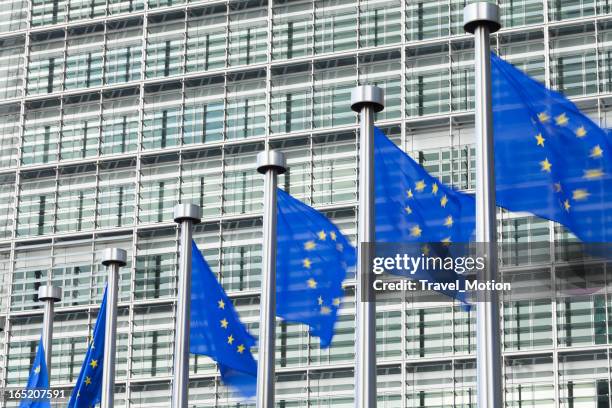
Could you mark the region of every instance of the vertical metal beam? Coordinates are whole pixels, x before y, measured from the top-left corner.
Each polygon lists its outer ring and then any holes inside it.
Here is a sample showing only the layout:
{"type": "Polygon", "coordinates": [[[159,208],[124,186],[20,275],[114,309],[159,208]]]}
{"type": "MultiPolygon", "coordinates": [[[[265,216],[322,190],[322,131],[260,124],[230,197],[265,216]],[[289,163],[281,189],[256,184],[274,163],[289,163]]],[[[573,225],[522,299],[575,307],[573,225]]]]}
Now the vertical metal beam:
{"type": "Polygon", "coordinates": [[[101,263],[107,267],[108,274],[107,281],[107,301],[105,321],[105,341],[104,348],[102,388],[101,407],[106,408],[113,408],[114,404],[115,361],[116,351],[117,312],[118,292],[119,268],[126,265],[127,261],[127,254],[125,250],[117,248],[107,248],[103,254],[101,263]]]}
{"type": "MultiPolygon", "coordinates": [[[[476,240],[486,256],[486,267],[478,280],[489,281],[496,278],[498,267],[497,248],[493,127],[490,56],[490,33],[500,30],[499,8],[496,4],[485,2],[471,3],[464,10],[464,30],[474,34],[475,46],[475,114],[476,136],[476,240]]],[[[502,380],[502,362],[500,342],[500,320],[499,300],[496,291],[478,293],[476,335],[477,333],[477,390],[479,407],[501,408],[503,399],[502,380]]]]}
{"type": "Polygon", "coordinates": [[[174,221],[180,224],[178,287],[175,329],[174,358],[172,392],[172,408],[187,408],[188,404],[189,360],[190,320],[191,286],[192,248],[191,244],[193,229],[193,225],[201,222],[201,208],[193,204],[177,204],[174,209],[174,221]]]}
{"type": "Polygon", "coordinates": [[[269,408],[275,406],[275,327],[276,305],[276,282],[277,218],[277,183],[278,175],[286,172],[286,161],[283,153],[273,150],[267,150],[257,154],[257,171],[264,175],[264,195],[262,281],[260,305],[259,343],[256,408],[269,408]]]}
{"type": "Polygon", "coordinates": [[[367,278],[369,261],[369,252],[366,248],[367,243],[375,243],[375,205],[374,172],[374,113],[384,110],[384,93],[382,89],[375,86],[364,85],[354,88],[351,95],[351,109],[360,114],[359,165],[359,187],[357,267],[356,304],[356,319],[355,344],[356,361],[355,378],[355,408],[376,408],[376,324],[375,320],[376,308],[373,300],[366,301],[365,291],[370,291],[367,278]]]}
{"type": "Polygon", "coordinates": [[[49,381],[51,384],[52,354],[52,342],[53,334],[54,312],[54,303],[61,300],[62,292],[62,288],[48,285],[39,286],[38,295],[38,300],[45,302],[44,309],[42,340],[43,348],[45,353],[47,369],[48,371],[49,381]]]}

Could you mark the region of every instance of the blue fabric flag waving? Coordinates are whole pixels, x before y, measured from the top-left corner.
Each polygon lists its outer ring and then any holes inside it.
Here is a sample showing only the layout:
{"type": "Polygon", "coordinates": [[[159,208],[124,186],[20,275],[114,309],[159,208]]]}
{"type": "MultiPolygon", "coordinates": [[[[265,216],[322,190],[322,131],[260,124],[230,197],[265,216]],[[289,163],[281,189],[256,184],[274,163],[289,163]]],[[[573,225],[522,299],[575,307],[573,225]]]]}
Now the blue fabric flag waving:
{"type": "Polygon", "coordinates": [[[581,240],[587,242],[612,242],[612,142],[606,131],[598,127],[571,102],[559,93],[548,89],[492,53],[491,58],[495,149],[496,199],[498,205],[513,211],[525,211],[565,225],[581,240]]]}
{"type": "Polygon", "coordinates": [[[192,240],[192,284],[190,334],[190,352],[194,354],[207,355],[218,363],[223,383],[235,389],[241,395],[246,398],[254,396],[256,392],[257,364],[252,355],[250,349],[255,344],[255,340],[241,322],[231,300],[220,285],[195,243],[192,240]]]}
{"type": "Polygon", "coordinates": [[[441,183],[386,137],[380,129],[375,128],[375,168],[376,196],[376,242],[461,242],[466,243],[471,240],[475,227],[475,201],[473,196],[457,191],[441,183]]]}
{"type": "Polygon", "coordinates": [[[85,358],[82,365],[78,379],[70,397],[68,408],[89,408],[94,406],[101,401],[102,385],[102,376],[103,370],[102,365],[104,352],[107,291],[106,287],[103,297],[94,328],[92,340],[89,343],[85,358]]]}
{"type": "MultiPolygon", "coordinates": [[[[46,364],[45,351],[43,346],[42,337],[39,341],[35,358],[33,362],[26,388],[26,390],[38,390],[43,391],[49,389],[49,381],[48,372],[46,364]]],[[[28,398],[24,398],[20,402],[19,408],[49,408],[51,407],[49,398],[32,399],[28,398]]]]}
{"type": "MultiPolygon", "coordinates": [[[[376,243],[467,243],[472,240],[475,227],[475,202],[474,197],[455,190],[441,183],[386,137],[380,129],[375,128],[375,167],[376,243]]],[[[417,271],[411,278],[418,279],[425,279],[431,282],[453,282],[462,277],[451,271],[417,271]]],[[[445,294],[465,302],[465,292],[445,291],[445,294]]],[[[422,248],[424,255],[428,255],[428,248],[425,244],[422,248]]]]}
{"type": "Polygon", "coordinates": [[[319,212],[279,189],[277,206],[278,212],[277,237],[277,315],[288,321],[302,323],[309,326],[311,335],[319,337],[322,349],[331,345],[338,310],[343,296],[342,283],[349,269],[354,267],[356,259],[354,248],[331,221],[319,212]]]}

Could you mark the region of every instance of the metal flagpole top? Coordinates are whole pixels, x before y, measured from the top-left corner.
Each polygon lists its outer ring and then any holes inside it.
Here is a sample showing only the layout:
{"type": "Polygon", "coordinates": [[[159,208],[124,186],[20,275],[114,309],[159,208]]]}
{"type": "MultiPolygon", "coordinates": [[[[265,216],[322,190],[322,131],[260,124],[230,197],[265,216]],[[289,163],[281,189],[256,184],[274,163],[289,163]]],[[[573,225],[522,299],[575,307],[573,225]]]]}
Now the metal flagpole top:
{"type": "Polygon", "coordinates": [[[62,295],[62,290],[60,287],[48,285],[44,285],[39,287],[38,292],[38,297],[39,301],[45,301],[60,302],[62,295]]]}
{"type": "Polygon", "coordinates": [[[356,112],[360,112],[365,104],[372,107],[375,112],[381,112],[384,108],[384,90],[378,87],[371,85],[360,85],[353,89],[351,93],[351,109],[356,112]]]}
{"type": "Polygon", "coordinates": [[[264,174],[270,169],[276,170],[278,174],[282,174],[286,172],[287,168],[285,156],[282,152],[275,150],[266,150],[258,153],[257,158],[257,171],[262,174],[264,174]]]}
{"type": "Polygon", "coordinates": [[[177,204],[174,208],[174,222],[180,223],[183,221],[191,221],[194,223],[200,223],[202,215],[201,208],[197,205],[189,203],[183,203],[177,204]]]}
{"type": "Polygon", "coordinates": [[[105,266],[108,266],[112,264],[116,264],[120,266],[125,266],[127,262],[127,253],[125,250],[118,248],[108,248],[104,250],[101,263],[105,266]]]}
{"type": "Polygon", "coordinates": [[[483,1],[479,2],[468,4],[464,9],[464,29],[465,31],[473,34],[477,26],[484,25],[488,26],[490,34],[497,31],[501,28],[500,17],[500,8],[495,4],[483,1]]]}

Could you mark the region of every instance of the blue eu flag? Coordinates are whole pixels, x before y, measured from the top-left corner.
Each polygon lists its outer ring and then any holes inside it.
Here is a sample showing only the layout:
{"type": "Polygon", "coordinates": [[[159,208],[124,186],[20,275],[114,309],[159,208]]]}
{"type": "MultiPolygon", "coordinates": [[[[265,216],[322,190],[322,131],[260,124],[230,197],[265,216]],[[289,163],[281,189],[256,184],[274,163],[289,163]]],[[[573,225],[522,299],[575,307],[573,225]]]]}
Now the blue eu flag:
{"type": "Polygon", "coordinates": [[[241,322],[231,300],[226,294],[203,257],[196,244],[192,240],[192,284],[190,334],[190,352],[194,354],[207,355],[218,363],[223,383],[234,388],[245,398],[254,396],[256,392],[257,364],[252,355],[250,349],[255,344],[255,340],[241,322]]]}
{"type": "Polygon", "coordinates": [[[606,131],[598,127],[571,102],[559,93],[548,89],[492,53],[491,58],[495,150],[496,200],[498,205],[512,211],[525,211],[565,225],[581,240],[587,242],[612,242],[612,142],[606,131]]]}
{"type": "Polygon", "coordinates": [[[276,277],[277,275],[277,315],[288,321],[302,323],[309,326],[311,335],[319,337],[322,349],[330,345],[334,332],[334,327],[343,294],[342,283],[346,276],[349,268],[355,268],[355,249],[332,222],[319,212],[279,189],[277,207],[278,211],[276,277]]]}
{"type": "MultiPolygon", "coordinates": [[[[49,389],[49,381],[48,372],[46,364],[45,351],[43,347],[42,338],[40,338],[36,355],[32,365],[28,381],[26,386],[26,390],[39,390],[41,391],[49,389]]],[[[19,408],[49,408],[51,407],[49,398],[33,399],[25,398],[20,401],[19,408]]]]}
{"type": "Polygon", "coordinates": [[[93,331],[93,337],[89,343],[85,358],[82,365],[78,379],[70,397],[68,408],[87,408],[92,407],[101,401],[102,383],[102,376],[103,370],[102,365],[104,352],[107,288],[105,288],[104,294],[93,331]]]}
{"type": "MultiPolygon", "coordinates": [[[[467,243],[472,240],[475,227],[475,201],[473,197],[453,189],[441,183],[387,138],[380,129],[375,128],[375,173],[376,243],[424,243],[421,249],[424,255],[429,255],[429,243],[467,243]]],[[[453,282],[462,277],[451,271],[417,271],[411,278],[418,279],[425,279],[431,282],[453,282]]],[[[446,291],[447,295],[465,301],[465,293],[446,291]]]]}

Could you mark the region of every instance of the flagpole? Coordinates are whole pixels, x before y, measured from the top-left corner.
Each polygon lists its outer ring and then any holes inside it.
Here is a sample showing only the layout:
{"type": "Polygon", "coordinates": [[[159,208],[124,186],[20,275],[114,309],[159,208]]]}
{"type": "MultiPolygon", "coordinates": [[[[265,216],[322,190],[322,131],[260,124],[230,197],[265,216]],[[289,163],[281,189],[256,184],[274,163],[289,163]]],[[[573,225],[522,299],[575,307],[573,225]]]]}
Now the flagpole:
{"type": "MultiPolygon", "coordinates": [[[[487,260],[487,265],[479,279],[490,281],[497,276],[497,243],[495,194],[494,153],[490,56],[490,33],[497,31],[501,28],[499,6],[486,2],[478,2],[467,5],[464,10],[464,30],[475,35],[475,115],[476,137],[476,242],[483,247],[487,260]]],[[[502,408],[502,365],[499,321],[500,317],[499,300],[496,291],[478,293],[476,334],[477,332],[477,390],[479,407],[502,408]]]]}
{"type": "Polygon", "coordinates": [[[274,407],[275,401],[275,327],[276,305],[276,276],[277,226],[277,183],[278,175],[283,173],[287,170],[285,156],[281,151],[268,150],[259,153],[257,157],[257,171],[264,175],[263,244],[262,275],[260,306],[259,343],[258,363],[256,408],[263,408],[274,407]]]}
{"type": "Polygon", "coordinates": [[[43,326],[42,341],[48,373],[49,383],[51,383],[52,353],[53,324],[54,322],[54,303],[61,301],[62,289],[59,287],[49,285],[39,286],[38,293],[38,301],[45,301],[44,309],[43,326]]]}
{"type": "Polygon", "coordinates": [[[354,88],[351,94],[351,109],[360,114],[359,165],[359,190],[357,263],[356,276],[357,280],[356,295],[356,369],[355,408],[376,408],[376,324],[375,319],[376,309],[374,301],[368,297],[369,301],[365,301],[364,291],[370,290],[367,277],[370,272],[366,269],[370,263],[368,257],[369,251],[365,250],[365,245],[375,242],[375,206],[374,173],[374,113],[384,110],[384,91],[377,86],[364,85],[354,88]]]}
{"type": "Polygon", "coordinates": [[[101,264],[107,267],[108,274],[107,281],[107,304],[105,320],[105,335],[104,356],[102,368],[103,369],[101,407],[104,408],[113,408],[114,404],[114,390],[115,368],[117,316],[118,290],[119,268],[126,265],[127,259],[127,254],[125,250],[118,248],[107,248],[103,254],[101,264]]]}
{"type": "Polygon", "coordinates": [[[190,313],[191,295],[192,241],[193,225],[201,222],[201,209],[198,205],[182,203],[174,206],[174,221],[180,225],[178,288],[175,327],[174,358],[172,392],[172,408],[187,408],[188,404],[189,365],[190,313]]]}

